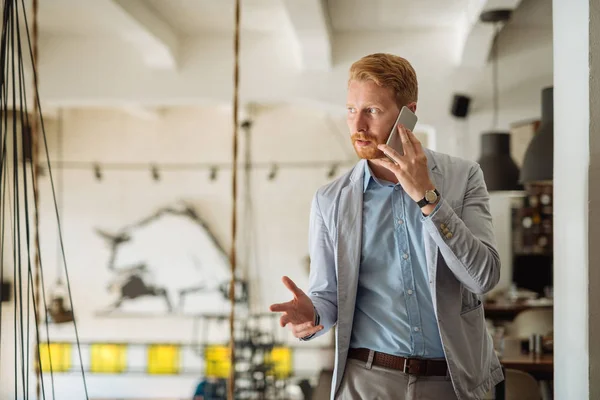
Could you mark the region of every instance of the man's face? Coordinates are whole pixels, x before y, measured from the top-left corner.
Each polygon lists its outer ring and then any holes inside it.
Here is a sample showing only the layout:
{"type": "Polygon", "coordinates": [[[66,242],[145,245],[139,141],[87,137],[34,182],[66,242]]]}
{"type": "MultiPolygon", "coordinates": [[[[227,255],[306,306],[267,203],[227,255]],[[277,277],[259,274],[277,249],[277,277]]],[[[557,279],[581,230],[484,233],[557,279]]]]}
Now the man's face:
{"type": "Polygon", "coordinates": [[[358,156],[365,159],[375,159],[384,157],[384,153],[377,149],[377,145],[386,143],[391,130],[400,112],[392,89],[380,87],[372,81],[360,81],[352,80],[349,85],[347,96],[347,122],[351,135],[353,146],[358,156]]]}

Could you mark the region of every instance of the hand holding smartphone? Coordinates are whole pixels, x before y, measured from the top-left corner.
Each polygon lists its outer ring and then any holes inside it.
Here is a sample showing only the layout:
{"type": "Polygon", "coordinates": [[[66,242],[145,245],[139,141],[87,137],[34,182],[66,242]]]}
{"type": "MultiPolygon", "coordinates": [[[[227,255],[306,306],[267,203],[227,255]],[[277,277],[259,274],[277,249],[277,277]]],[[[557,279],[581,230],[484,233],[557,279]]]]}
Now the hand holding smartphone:
{"type": "MultiPolygon", "coordinates": [[[[407,107],[403,106],[396,120],[388,137],[386,144],[395,150],[401,155],[404,155],[401,139],[398,130],[398,125],[400,124],[410,131],[414,130],[414,128],[418,119],[416,115],[407,107]]],[[[392,158],[386,155],[390,160],[394,162],[392,158]]]]}

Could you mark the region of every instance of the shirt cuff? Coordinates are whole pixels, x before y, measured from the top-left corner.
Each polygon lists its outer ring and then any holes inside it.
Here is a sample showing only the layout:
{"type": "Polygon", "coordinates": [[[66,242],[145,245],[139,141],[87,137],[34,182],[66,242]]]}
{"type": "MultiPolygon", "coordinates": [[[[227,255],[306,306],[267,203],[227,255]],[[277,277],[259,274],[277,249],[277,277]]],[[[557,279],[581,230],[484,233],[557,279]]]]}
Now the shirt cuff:
{"type": "MultiPolygon", "coordinates": [[[[314,309],[315,313],[314,326],[316,326],[320,325],[320,317],[315,307],[314,309]]],[[[316,335],[316,333],[314,333],[312,334],[299,339],[302,341],[306,341],[310,339],[316,335]]]]}
{"type": "Polygon", "coordinates": [[[425,219],[429,219],[433,217],[439,209],[441,207],[442,199],[441,197],[440,197],[433,211],[428,215],[426,215],[422,214],[422,218],[425,219]]]}

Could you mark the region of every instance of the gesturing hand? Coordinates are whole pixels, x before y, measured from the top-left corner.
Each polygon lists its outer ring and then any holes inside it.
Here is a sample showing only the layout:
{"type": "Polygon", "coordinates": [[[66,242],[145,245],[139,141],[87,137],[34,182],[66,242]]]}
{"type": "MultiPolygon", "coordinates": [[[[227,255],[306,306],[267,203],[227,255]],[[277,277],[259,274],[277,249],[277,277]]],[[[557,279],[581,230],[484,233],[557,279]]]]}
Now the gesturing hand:
{"type": "Polygon", "coordinates": [[[289,277],[285,276],[281,279],[285,285],[292,293],[294,297],[291,301],[284,303],[274,304],[270,306],[270,311],[275,312],[282,312],[283,314],[280,319],[280,324],[283,328],[289,324],[293,333],[296,338],[303,338],[313,334],[323,329],[322,325],[314,326],[315,316],[315,312],[313,304],[309,297],[300,289],[296,285],[289,277]]]}

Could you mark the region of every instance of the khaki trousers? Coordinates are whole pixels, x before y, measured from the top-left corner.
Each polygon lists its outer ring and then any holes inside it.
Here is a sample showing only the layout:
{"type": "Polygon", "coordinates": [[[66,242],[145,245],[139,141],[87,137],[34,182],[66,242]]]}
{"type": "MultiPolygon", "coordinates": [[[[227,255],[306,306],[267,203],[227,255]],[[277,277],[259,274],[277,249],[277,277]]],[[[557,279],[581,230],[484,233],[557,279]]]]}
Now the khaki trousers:
{"type": "Polygon", "coordinates": [[[434,376],[420,377],[406,374],[400,371],[374,366],[368,368],[365,362],[353,359],[348,359],[342,381],[334,399],[339,400],[453,400],[457,399],[449,376],[434,376]]]}

